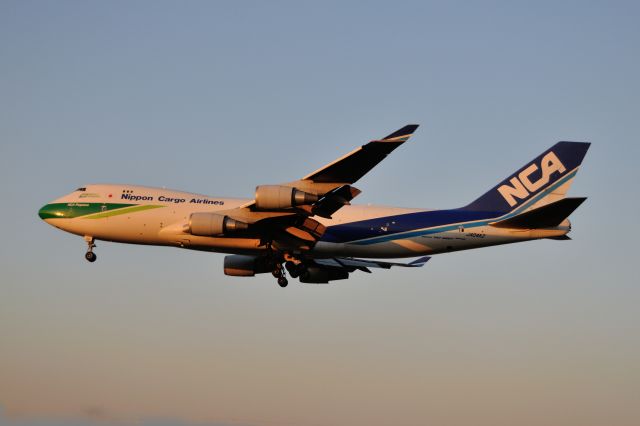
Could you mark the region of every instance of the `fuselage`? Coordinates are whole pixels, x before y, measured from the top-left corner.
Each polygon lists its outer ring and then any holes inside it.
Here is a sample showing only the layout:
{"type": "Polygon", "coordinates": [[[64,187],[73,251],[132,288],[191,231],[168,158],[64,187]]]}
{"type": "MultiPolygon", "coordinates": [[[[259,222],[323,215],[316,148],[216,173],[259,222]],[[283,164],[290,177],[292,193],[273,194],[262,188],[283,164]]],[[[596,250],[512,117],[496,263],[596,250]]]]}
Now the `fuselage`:
{"type": "MultiPolygon", "coordinates": [[[[193,236],[188,231],[188,221],[192,213],[225,211],[246,205],[251,199],[218,197],[160,188],[132,185],[95,184],[82,187],[45,205],[39,212],[40,217],[48,223],[62,230],[88,238],[124,243],[183,247],[189,249],[240,254],[258,254],[268,248],[258,238],[216,237],[193,236]]],[[[322,237],[306,254],[313,257],[354,256],[376,258],[396,258],[441,253],[533,239],[564,236],[571,228],[567,219],[559,227],[532,230],[497,228],[489,225],[504,215],[498,212],[472,211],[463,209],[431,210],[362,205],[344,206],[329,219],[321,218],[316,219],[327,228],[322,237]]]]}

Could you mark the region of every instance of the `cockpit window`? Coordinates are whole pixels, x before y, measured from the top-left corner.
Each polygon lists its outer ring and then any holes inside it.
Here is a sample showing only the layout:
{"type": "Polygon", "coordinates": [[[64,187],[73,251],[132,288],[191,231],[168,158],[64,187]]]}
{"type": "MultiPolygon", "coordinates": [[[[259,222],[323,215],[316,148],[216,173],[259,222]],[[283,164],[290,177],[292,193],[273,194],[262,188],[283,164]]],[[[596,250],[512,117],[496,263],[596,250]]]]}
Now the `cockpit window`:
{"type": "Polygon", "coordinates": [[[81,188],[77,188],[76,191],[86,191],[86,187],[79,187],[81,188]]]}

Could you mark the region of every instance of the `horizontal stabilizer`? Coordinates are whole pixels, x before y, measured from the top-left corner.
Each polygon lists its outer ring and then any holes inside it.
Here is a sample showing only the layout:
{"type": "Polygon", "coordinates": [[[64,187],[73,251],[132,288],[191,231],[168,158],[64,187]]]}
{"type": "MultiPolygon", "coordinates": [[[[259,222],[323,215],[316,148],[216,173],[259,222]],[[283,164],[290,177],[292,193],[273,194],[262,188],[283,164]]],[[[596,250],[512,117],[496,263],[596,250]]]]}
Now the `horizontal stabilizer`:
{"type": "Polygon", "coordinates": [[[502,228],[529,229],[552,228],[560,225],[564,219],[565,219],[586,200],[586,197],[578,198],[565,198],[541,207],[498,222],[490,223],[491,226],[502,228]]]}

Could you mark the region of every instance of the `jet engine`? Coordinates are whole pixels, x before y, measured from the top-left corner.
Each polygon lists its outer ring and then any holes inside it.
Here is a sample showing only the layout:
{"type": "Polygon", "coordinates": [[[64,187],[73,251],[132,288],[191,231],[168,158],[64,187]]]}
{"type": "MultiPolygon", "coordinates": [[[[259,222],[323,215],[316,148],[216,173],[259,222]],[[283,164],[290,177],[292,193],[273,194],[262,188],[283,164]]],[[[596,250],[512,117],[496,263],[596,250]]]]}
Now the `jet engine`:
{"type": "Polygon", "coordinates": [[[316,283],[314,284],[328,283],[329,281],[345,279],[349,278],[349,273],[344,270],[324,268],[320,268],[316,266],[309,266],[304,273],[300,274],[300,282],[305,283],[316,283]]]}
{"type": "Polygon", "coordinates": [[[220,236],[230,234],[248,229],[248,225],[247,223],[235,220],[227,216],[213,213],[192,213],[190,216],[188,228],[190,233],[197,236],[220,236]]]}
{"type": "Polygon", "coordinates": [[[224,271],[225,275],[234,276],[253,276],[256,274],[270,272],[271,269],[264,257],[260,257],[244,255],[229,255],[224,257],[224,271]]]}
{"type": "Polygon", "coordinates": [[[255,205],[258,210],[277,210],[288,209],[296,206],[313,204],[320,199],[318,195],[305,192],[292,187],[273,185],[256,186],[255,199],[255,205]]]}

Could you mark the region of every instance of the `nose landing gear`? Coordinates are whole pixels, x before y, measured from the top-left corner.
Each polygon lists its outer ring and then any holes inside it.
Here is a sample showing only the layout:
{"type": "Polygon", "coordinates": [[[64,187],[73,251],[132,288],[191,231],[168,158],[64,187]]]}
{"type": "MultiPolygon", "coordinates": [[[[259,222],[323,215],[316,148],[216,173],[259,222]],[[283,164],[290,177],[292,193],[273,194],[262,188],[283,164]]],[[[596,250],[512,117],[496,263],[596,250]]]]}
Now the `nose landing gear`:
{"type": "Polygon", "coordinates": [[[87,243],[88,247],[87,251],[85,254],[85,259],[90,262],[95,262],[97,258],[97,255],[93,252],[93,248],[97,247],[94,243],[94,238],[90,236],[85,236],[84,238],[87,243]]]}

